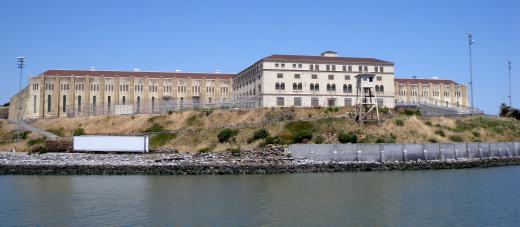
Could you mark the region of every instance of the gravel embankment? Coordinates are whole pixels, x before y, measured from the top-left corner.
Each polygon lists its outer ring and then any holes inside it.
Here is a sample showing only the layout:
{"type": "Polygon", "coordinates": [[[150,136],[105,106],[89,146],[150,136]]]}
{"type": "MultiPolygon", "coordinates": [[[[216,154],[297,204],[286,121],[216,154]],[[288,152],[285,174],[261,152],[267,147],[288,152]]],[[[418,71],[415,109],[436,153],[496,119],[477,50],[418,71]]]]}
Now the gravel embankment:
{"type": "Polygon", "coordinates": [[[467,168],[486,167],[512,165],[520,165],[520,157],[513,158],[461,160],[439,161],[399,162],[387,163],[344,162],[315,162],[311,160],[295,160],[287,157],[284,153],[284,148],[273,146],[261,149],[243,149],[239,155],[235,156],[229,153],[187,154],[158,153],[142,154],[95,154],[73,153],[57,153],[35,154],[0,152],[0,174],[77,174],[81,175],[122,174],[176,174],[180,175],[187,174],[258,174],[281,173],[324,172],[371,171],[418,169],[444,169],[467,168]]]}

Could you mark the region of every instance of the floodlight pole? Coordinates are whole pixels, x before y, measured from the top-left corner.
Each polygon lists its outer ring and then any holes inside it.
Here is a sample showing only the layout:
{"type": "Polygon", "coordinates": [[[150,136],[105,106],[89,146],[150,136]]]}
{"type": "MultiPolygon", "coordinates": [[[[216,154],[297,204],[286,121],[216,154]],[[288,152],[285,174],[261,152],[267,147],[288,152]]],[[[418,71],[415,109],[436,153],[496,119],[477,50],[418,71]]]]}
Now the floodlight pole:
{"type": "Polygon", "coordinates": [[[473,103],[474,97],[473,87],[472,72],[472,49],[471,49],[473,42],[473,38],[472,34],[468,32],[468,36],[469,52],[469,61],[470,79],[471,99],[471,111],[473,111],[474,107],[474,101],[473,103]]]}
{"type": "Polygon", "coordinates": [[[17,142],[19,142],[21,138],[21,120],[22,114],[21,116],[22,106],[22,99],[21,95],[22,87],[22,79],[23,69],[26,63],[26,58],[24,57],[17,57],[17,65],[20,70],[19,77],[19,84],[18,103],[18,108],[17,121],[18,125],[17,142]]]}
{"type": "Polygon", "coordinates": [[[511,66],[512,62],[508,60],[507,63],[508,61],[508,67],[509,83],[509,94],[508,99],[509,97],[509,107],[512,107],[512,100],[511,85],[511,66]]]}

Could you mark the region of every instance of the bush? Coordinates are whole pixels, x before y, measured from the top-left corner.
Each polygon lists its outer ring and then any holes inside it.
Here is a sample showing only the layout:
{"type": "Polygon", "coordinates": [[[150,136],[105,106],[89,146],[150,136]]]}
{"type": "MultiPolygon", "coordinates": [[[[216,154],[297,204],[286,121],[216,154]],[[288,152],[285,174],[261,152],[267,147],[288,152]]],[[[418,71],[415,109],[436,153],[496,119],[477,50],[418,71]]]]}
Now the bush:
{"type": "Polygon", "coordinates": [[[382,113],[386,113],[384,114],[389,113],[389,109],[386,107],[381,107],[383,108],[379,108],[379,112],[382,113]]]}
{"type": "Polygon", "coordinates": [[[270,136],[266,138],[263,143],[259,144],[262,146],[264,146],[270,144],[283,144],[283,143],[280,137],[276,136],[272,137],[274,136],[270,136]]]}
{"type": "Polygon", "coordinates": [[[73,136],[78,136],[85,135],[85,132],[83,128],[81,127],[76,128],[73,132],[73,136]]]}
{"type": "Polygon", "coordinates": [[[481,137],[480,136],[480,132],[476,131],[473,131],[472,134],[477,138],[481,137]]]}
{"type": "Polygon", "coordinates": [[[434,131],[434,133],[442,137],[445,137],[445,134],[443,130],[439,129],[438,129],[434,131]]]}
{"type": "Polygon", "coordinates": [[[48,151],[46,147],[42,145],[40,145],[33,147],[30,151],[30,153],[36,153],[40,154],[47,153],[48,151]]]}
{"type": "Polygon", "coordinates": [[[269,132],[265,129],[262,128],[254,132],[253,136],[250,138],[249,138],[247,142],[250,143],[254,142],[255,141],[260,139],[264,139],[270,136],[269,132]]]}
{"type": "Polygon", "coordinates": [[[296,143],[306,143],[312,139],[313,135],[312,131],[310,130],[301,130],[297,132],[295,133],[297,134],[293,135],[293,142],[296,143]]]}
{"type": "Polygon", "coordinates": [[[10,102],[8,102],[6,103],[1,106],[6,107],[10,106],[10,102]]]}
{"type": "Polygon", "coordinates": [[[206,148],[199,149],[198,152],[200,154],[208,153],[212,152],[212,149],[208,147],[204,147],[206,148]]]}
{"type": "Polygon", "coordinates": [[[154,148],[160,147],[165,145],[166,143],[175,138],[176,138],[176,134],[164,133],[161,133],[153,135],[150,138],[150,146],[154,148]]]}
{"type": "Polygon", "coordinates": [[[239,130],[237,129],[225,129],[221,131],[220,132],[217,136],[220,143],[228,142],[228,141],[239,133],[239,130]]]}
{"type": "Polygon", "coordinates": [[[403,113],[404,113],[404,115],[410,116],[415,115],[420,116],[421,114],[419,110],[415,110],[405,109],[403,113]]]}
{"type": "Polygon", "coordinates": [[[432,122],[430,121],[425,121],[424,124],[431,127],[432,126],[432,122]]]}
{"type": "Polygon", "coordinates": [[[173,113],[172,109],[171,111],[170,109],[167,113],[168,115],[172,115],[173,113]]]}
{"type": "Polygon", "coordinates": [[[314,143],[318,144],[322,144],[324,141],[324,137],[320,135],[316,136],[314,139],[314,143]]]}
{"type": "Polygon", "coordinates": [[[153,123],[149,128],[144,131],[148,133],[157,132],[163,132],[165,130],[164,126],[161,125],[157,123],[153,123]]]}
{"type": "Polygon", "coordinates": [[[375,141],[375,143],[395,143],[396,141],[396,136],[394,134],[390,134],[390,136],[384,136],[378,137],[375,141]]]}
{"type": "Polygon", "coordinates": [[[339,107],[327,107],[325,110],[325,112],[338,112],[339,111],[339,107]]]}
{"type": "Polygon", "coordinates": [[[231,153],[232,156],[237,157],[241,156],[241,151],[240,147],[236,148],[228,148],[227,151],[231,153]]]}
{"type": "Polygon", "coordinates": [[[16,132],[12,135],[12,139],[18,139],[18,135],[20,135],[20,139],[24,140],[28,138],[27,137],[30,132],[28,131],[23,131],[19,133],[17,132],[16,132]]]}
{"type": "Polygon", "coordinates": [[[438,141],[436,139],[432,138],[428,140],[430,143],[437,143],[438,141]]]}
{"type": "Polygon", "coordinates": [[[463,142],[463,138],[461,136],[457,135],[453,135],[449,136],[449,139],[453,142],[463,142]]]}
{"type": "Polygon", "coordinates": [[[37,139],[33,139],[28,141],[27,144],[28,146],[32,146],[37,144],[41,144],[41,143],[45,142],[45,138],[39,138],[37,139]]]}
{"type": "Polygon", "coordinates": [[[349,132],[347,133],[342,133],[338,134],[338,141],[341,143],[357,143],[358,139],[358,135],[353,132],[349,132]]]}
{"type": "Polygon", "coordinates": [[[404,126],[404,121],[401,119],[395,119],[395,124],[398,126],[404,126]]]}
{"type": "Polygon", "coordinates": [[[200,120],[199,120],[197,115],[193,115],[191,116],[186,119],[186,125],[190,126],[200,123],[200,120]]]}

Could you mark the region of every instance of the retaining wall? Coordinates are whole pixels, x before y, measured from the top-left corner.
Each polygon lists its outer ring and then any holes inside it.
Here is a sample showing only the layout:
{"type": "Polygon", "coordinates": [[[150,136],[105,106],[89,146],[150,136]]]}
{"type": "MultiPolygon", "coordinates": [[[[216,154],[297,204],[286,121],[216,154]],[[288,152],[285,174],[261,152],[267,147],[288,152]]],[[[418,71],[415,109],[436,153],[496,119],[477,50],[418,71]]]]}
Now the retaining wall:
{"type": "Polygon", "coordinates": [[[354,162],[358,161],[365,162],[401,162],[425,160],[429,161],[434,160],[444,161],[449,160],[467,160],[478,159],[501,158],[520,157],[520,142],[499,142],[495,143],[441,143],[419,144],[293,144],[289,146],[289,151],[294,159],[306,159],[318,161],[349,161],[354,162]]]}

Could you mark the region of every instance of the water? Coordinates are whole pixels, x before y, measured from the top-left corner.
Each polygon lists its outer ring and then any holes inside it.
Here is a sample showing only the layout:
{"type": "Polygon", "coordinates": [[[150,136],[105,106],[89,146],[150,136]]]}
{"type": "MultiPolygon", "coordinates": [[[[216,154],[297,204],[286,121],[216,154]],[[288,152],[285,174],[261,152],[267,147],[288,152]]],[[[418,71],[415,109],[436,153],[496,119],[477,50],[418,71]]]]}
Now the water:
{"type": "Polygon", "coordinates": [[[65,225],[110,225],[247,226],[267,225],[284,226],[437,226],[520,226],[520,166],[481,169],[345,173],[218,176],[0,176],[0,225],[44,225],[48,226],[65,225]]]}

